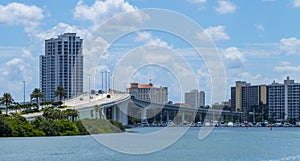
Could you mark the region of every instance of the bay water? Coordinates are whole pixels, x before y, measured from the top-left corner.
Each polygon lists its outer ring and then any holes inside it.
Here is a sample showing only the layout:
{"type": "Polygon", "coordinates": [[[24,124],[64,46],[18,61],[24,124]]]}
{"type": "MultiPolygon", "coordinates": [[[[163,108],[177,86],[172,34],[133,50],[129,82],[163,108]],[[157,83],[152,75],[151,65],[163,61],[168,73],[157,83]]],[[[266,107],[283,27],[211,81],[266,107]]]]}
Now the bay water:
{"type": "MultiPolygon", "coordinates": [[[[168,161],[255,161],[300,161],[300,128],[273,128],[272,132],[268,127],[236,128],[238,127],[222,127],[214,128],[213,132],[208,137],[203,140],[198,140],[198,134],[201,127],[191,127],[179,140],[169,147],[163,150],[154,153],[137,155],[121,153],[110,149],[99,143],[91,136],[76,136],[54,137],[31,137],[9,138],[0,138],[0,161],[16,161],[21,160],[30,161],[49,160],[62,161],[66,160],[91,161],[168,161]]],[[[138,133],[150,133],[160,129],[157,127],[147,127],[145,128],[135,128],[130,130],[138,133]]]]}

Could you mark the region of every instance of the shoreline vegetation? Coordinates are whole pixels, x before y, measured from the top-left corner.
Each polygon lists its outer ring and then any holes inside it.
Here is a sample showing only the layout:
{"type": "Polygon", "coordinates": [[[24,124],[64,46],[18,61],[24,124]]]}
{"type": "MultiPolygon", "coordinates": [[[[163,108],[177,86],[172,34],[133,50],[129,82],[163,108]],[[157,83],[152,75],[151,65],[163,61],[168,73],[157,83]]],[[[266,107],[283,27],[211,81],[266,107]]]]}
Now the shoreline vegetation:
{"type": "Polygon", "coordinates": [[[78,119],[78,111],[71,109],[64,110],[54,109],[48,109],[44,111],[43,116],[37,116],[34,120],[30,121],[26,120],[25,118],[18,114],[4,115],[6,114],[0,114],[0,137],[25,137],[48,136],[62,136],[85,135],[105,133],[120,133],[125,131],[124,126],[119,122],[111,120],[95,119],[78,119]]]}

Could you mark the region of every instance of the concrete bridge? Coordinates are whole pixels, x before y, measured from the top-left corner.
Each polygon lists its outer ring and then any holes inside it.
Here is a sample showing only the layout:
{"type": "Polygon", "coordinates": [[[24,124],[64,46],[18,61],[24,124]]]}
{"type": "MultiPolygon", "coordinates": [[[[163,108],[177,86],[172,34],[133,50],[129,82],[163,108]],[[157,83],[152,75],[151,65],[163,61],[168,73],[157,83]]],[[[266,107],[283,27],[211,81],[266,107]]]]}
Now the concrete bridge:
{"type": "MultiPolygon", "coordinates": [[[[192,122],[195,120],[196,116],[198,116],[198,120],[204,121],[204,119],[208,121],[218,120],[220,115],[220,119],[223,120],[227,117],[236,117],[240,120],[243,114],[239,112],[232,112],[223,110],[209,109],[190,107],[174,105],[175,104],[161,104],[137,99],[133,97],[128,94],[106,94],[92,95],[86,93],[68,100],[64,100],[64,105],[68,106],[72,109],[79,111],[79,119],[88,118],[95,118],[110,119],[118,121],[125,125],[129,124],[129,118],[136,118],[141,121],[148,122],[166,122],[170,120],[177,120],[177,123],[192,122]]],[[[25,116],[27,119],[31,119],[37,116],[43,115],[41,111],[40,113],[29,114],[25,116]]]]}
{"type": "Polygon", "coordinates": [[[133,107],[130,104],[132,102],[135,106],[139,106],[141,111],[141,118],[144,119],[148,119],[155,116],[160,115],[160,122],[177,119],[177,120],[181,120],[181,123],[184,123],[184,121],[193,122],[197,114],[201,117],[197,119],[201,120],[205,120],[209,121],[216,120],[225,120],[226,117],[235,117],[239,119],[237,120],[241,120],[242,116],[242,112],[233,112],[225,110],[222,110],[201,108],[182,106],[180,106],[172,104],[164,104],[155,103],[147,101],[136,99],[133,97],[131,97],[131,101],[129,105],[129,109],[133,107]],[[152,110],[156,110],[156,112],[149,114],[149,112],[147,112],[152,110]],[[189,118],[185,118],[187,114],[190,114],[189,118]]]}
{"type": "Polygon", "coordinates": [[[199,120],[218,120],[218,116],[221,116],[220,120],[224,120],[227,117],[237,117],[241,120],[242,113],[236,112],[232,112],[223,110],[209,109],[191,107],[179,106],[172,104],[161,104],[137,99],[133,97],[128,94],[111,94],[91,95],[91,97],[87,94],[83,95],[70,100],[65,101],[64,105],[71,106],[71,108],[79,111],[79,118],[97,118],[110,119],[115,120],[120,122],[124,125],[128,125],[128,118],[136,118],[142,121],[149,122],[166,122],[169,120],[180,120],[176,122],[184,123],[185,121],[189,122],[193,122],[198,113],[199,120]]]}
{"type": "Polygon", "coordinates": [[[87,118],[93,118],[91,119],[97,118],[110,119],[115,120],[120,122],[124,125],[128,125],[128,118],[126,113],[127,111],[128,103],[130,99],[130,95],[128,94],[105,94],[93,95],[86,94],[79,96],[69,100],[64,101],[64,105],[70,106],[71,108],[76,110],[79,111],[79,117],[80,119],[87,118]]]}

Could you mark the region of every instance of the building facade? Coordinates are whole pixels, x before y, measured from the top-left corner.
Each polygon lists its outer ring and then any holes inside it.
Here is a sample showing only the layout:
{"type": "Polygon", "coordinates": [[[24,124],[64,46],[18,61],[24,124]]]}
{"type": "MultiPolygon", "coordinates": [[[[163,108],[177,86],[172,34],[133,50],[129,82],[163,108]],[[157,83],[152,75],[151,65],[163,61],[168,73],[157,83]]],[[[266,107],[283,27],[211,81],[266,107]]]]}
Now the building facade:
{"type": "Polygon", "coordinates": [[[200,91],[199,93],[199,91],[194,89],[195,90],[193,90],[190,92],[185,93],[185,103],[188,104],[189,104],[193,107],[204,107],[205,105],[205,93],[204,91],[200,91]]]}
{"type": "Polygon", "coordinates": [[[127,88],[127,92],[131,95],[138,99],[148,101],[155,103],[166,104],[168,101],[168,88],[166,87],[161,87],[163,86],[158,87],[152,86],[154,85],[150,82],[149,84],[141,84],[134,82],[132,83],[131,83],[130,87],[127,88]]]}
{"type": "Polygon", "coordinates": [[[82,50],[83,40],[74,33],[64,33],[63,35],[59,35],[58,38],[53,38],[45,40],[45,55],[40,55],[40,88],[44,95],[43,100],[58,100],[54,95],[54,93],[57,87],[60,86],[64,87],[66,94],[66,98],[71,98],[82,93],[83,91],[83,55],[82,50]]]}
{"type": "Polygon", "coordinates": [[[269,112],[269,118],[270,118],[276,121],[287,121],[291,119],[294,119],[298,121],[300,120],[300,83],[295,83],[294,80],[290,80],[288,76],[287,78],[283,84],[277,83],[275,81],[270,85],[267,87],[269,88],[268,92],[269,112]]]}
{"type": "Polygon", "coordinates": [[[235,87],[231,87],[231,107],[235,108],[237,112],[238,111],[246,112],[250,110],[251,110],[252,106],[266,105],[268,103],[267,100],[267,91],[268,89],[266,85],[252,85],[249,83],[248,83],[241,81],[237,81],[235,87]]]}

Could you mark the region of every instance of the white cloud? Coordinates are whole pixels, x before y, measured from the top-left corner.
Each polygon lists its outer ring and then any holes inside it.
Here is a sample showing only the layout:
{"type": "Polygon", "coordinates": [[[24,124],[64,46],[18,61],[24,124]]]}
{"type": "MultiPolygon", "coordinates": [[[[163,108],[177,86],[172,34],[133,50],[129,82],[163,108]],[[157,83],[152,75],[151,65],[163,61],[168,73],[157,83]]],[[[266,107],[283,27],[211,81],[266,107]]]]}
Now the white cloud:
{"type": "Polygon", "coordinates": [[[284,64],[286,65],[280,65],[274,68],[274,71],[281,73],[289,73],[294,72],[292,73],[298,72],[299,74],[300,70],[300,64],[299,66],[295,66],[288,64],[284,64]]]}
{"type": "Polygon", "coordinates": [[[291,64],[290,62],[286,61],[282,61],[278,64],[282,66],[287,66],[291,64]]]}
{"type": "Polygon", "coordinates": [[[142,11],[138,10],[137,11],[137,7],[131,5],[123,0],[108,0],[104,1],[96,0],[93,4],[89,6],[81,0],[77,4],[74,10],[73,15],[75,19],[82,20],[86,20],[92,22],[92,29],[101,27],[101,31],[97,31],[104,37],[104,35],[109,35],[109,37],[114,37],[110,35],[114,35],[120,32],[124,33],[131,29],[135,29],[139,25],[149,20],[149,16],[142,11]]]}
{"type": "Polygon", "coordinates": [[[55,26],[51,28],[47,31],[45,32],[41,32],[36,35],[37,38],[43,41],[46,39],[52,38],[62,34],[65,33],[77,33],[77,35],[83,37],[83,36],[87,36],[87,32],[88,32],[85,28],[85,30],[80,28],[76,26],[74,26],[64,23],[60,22],[62,23],[59,23],[55,26]]]}
{"type": "Polygon", "coordinates": [[[293,54],[297,54],[299,53],[300,55],[300,40],[294,37],[290,37],[292,38],[284,38],[280,40],[280,49],[281,53],[289,55],[293,54]]]}
{"type": "Polygon", "coordinates": [[[30,72],[32,72],[32,70],[30,70],[30,63],[27,63],[22,60],[23,59],[17,58],[13,58],[1,66],[1,75],[6,79],[0,83],[4,83],[12,81],[19,81],[27,79],[27,80],[31,80],[31,76],[32,76],[30,72]]]}
{"type": "Polygon", "coordinates": [[[170,48],[174,48],[171,46],[166,42],[160,39],[161,38],[154,37],[148,32],[137,32],[137,37],[135,39],[136,42],[145,42],[145,45],[147,45],[160,46],[170,48]]]}
{"type": "Polygon", "coordinates": [[[270,78],[263,74],[259,74],[246,72],[240,72],[238,75],[238,80],[247,81],[249,83],[253,84],[253,85],[270,84],[274,79],[275,78],[270,78]]]}
{"type": "Polygon", "coordinates": [[[279,79],[276,80],[276,82],[282,82],[282,80],[286,79],[287,76],[291,76],[289,77],[297,81],[298,80],[300,80],[300,74],[299,76],[300,69],[300,65],[294,65],[291,63],[287,61],[280,61],[278,65],[273,68],[273,71],[276,72],[276,75],[280,75],[279,79]]]}
{"type": "Polygon", "coordinates": [[[277,0],[262,0],[262,2],[275,2],[277,0]]]}
{"type": "Polygon", "coordinates": [[[6,63],[6,66],[10,67],[11,66],[20,64],[22,61],[22,60],[18,58],[15,58],[11,60],[6,63]]]}
{"type": "Polygon", "coordinates": [[[25,49],[22,49],[23,52],[22,57],[27,58],[33,58],[32,55],[32,54],[29,50],[25,49]]]}
{"type": "Polygon", "coordinates": [[[136,42],[142,42],[147,41],[151,39],[152,39],[152,37],[150,33],[148,32],[137,32],[137,37],[135,39],[136,42]]]}
{"type": "Polygon", "coordinates": [[[251,73],[246,72],[242,72],[240,75],[242,80],[246,80],[250,83],[254,83],[257,84],[255,83],[256,81],[261,79],[261,75],[259,74],[252,75],[251,73]]]}
{"type": "Polygon", "coordinates": [[[207,27],[209,28],[204,29],[202,33],[198,33],[197,37],[201,39],[205,37],[203,34],[208,34],[212,39],[216,41],[221,40],[229,40],[230,38],[226,32],[225,31],[226,27],[224,26],[218,25],[220,26],[207,27]]]}
{"type": "Polygon", "coordinates": [[[239,68],[243,66],[244,66],[245,61],[246,61],[243,55],[239,50],[238,48],[234,47],[230,47],[224,50],[221,50],[221,52],[225,61],[225,63],[228,67],[233,68],[239,68]]]}
{"type": "MultiPolygon", "coordinates": [[[[100,24],[116,15],[125,12],[137,11],[137,7],[131,5],[127,2],[123,0],[108,0],[104,1],[96,0],[94,4],[90,6],[84,4],[82,0],[80,0],[77,4],[74,10],[74,17],[77,19],[85,20],[89,20],[95,24],[100,24]]],[[[135,19],[133,20],[138,21],[140,19],[139,15],[136,15],[132,17],[128,17],[127,19],[123,19],[124,22],[129,21],[131,20],[129,19],[135,19]]]]}
{"type": "Polygon", "coordinates": [[[234,13],[236,9],[236,6],[230,2],[229,1],[221,0],[219,2],[218,0],[218,5],[215,9],[218,13],[223,14],[225,14],[234,13]]]}
{"type": "Polygon", "coordinates": [[[300,73],[300,65],[294,65],[288,62],[281,62],[280,64],[275,67],[274,68],[273,70],[278,73],[280,73],[276,75],[280,75],[279,80],[277,78],[276,82],[282,82],[282,80],[286,79],[287,75],[288,76],[293,79],[297,82],[299,82],[300,78],[299,71],[300,73]]]}
{"type": "Polygon", "coordinates": [[[256,24],[256,29],[259,31],[264,31],[264,26],[261,24],[257,25],[256,24]]]}
{"type": "Polygon", "coordinates": [[[23,54],[21,50],[19,55],[14,55],[17,56],[8,60],[4,63],[0,65],[0,84],[4,85],[2,86],[1,87],[1,91],[11,93],[15,101],[18,101],[23,100],[23,85],[22,81],[25,80],[26,82],[26,101],[30,100],[29,99],[29,94],[31,91],[31,89],[38,87],[38,81],[37,83],[38,77],[38,63],[37,59],[32,59],[32,57],[27,57],[25,56],[29,54],[27,49],[23,49],[23,54]],[[37,80],[33,80],[33,78],[35,79],[37,80]]]}
{"type": "Polygon", "coordinates": [[[187,0],[187,2],[194,3],[205,3],[207,1],[205,0],[187,0]]]}
{"type": "Polygon", "coordinates": [[[7,6],[0,5],[0,24],[17,25],[22,25],[24,26],[26,31],[28,32],[32,30],[37,27],[39,23],[44,17],[42,9],[34,5],[27,5],[20,3],[13,2],[6,5],[7,6]]]}
{"type": "Polygon", "coordinates": [[[300,0],[294,0],[293,2],[293,6],[296,8],[300,8],[300,0]]]}

